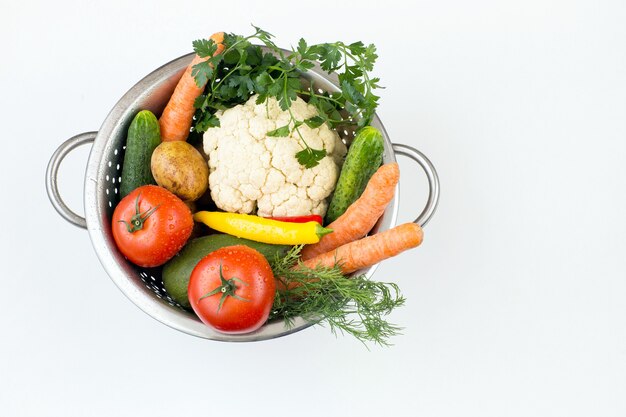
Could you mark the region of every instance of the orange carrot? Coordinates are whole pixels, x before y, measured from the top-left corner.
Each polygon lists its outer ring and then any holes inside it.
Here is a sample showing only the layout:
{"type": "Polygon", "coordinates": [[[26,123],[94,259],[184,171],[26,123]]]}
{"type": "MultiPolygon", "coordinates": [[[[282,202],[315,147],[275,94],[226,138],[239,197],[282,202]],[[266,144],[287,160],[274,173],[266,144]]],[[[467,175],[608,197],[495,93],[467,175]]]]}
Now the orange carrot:
{"type": "Polygon", "coordinates": [[[310,268],[314,268],[320,265],[326,267],[332,267],[338,263],[345,275],[363,268],[371,266],[383,260],[396,255],[406,250],[420,245],[423,239],[423,232],[420,226],[414,223],[406,223],[387,230],[341,246],[336,249],[317,256],[306,261],[302,264],[310,268]]]}
{"type": "MultiPolygon", "coordinates": [[[[200,58],[197,54],[186,69],[179,81],[159,120],[162,141],[182,141],[186,140],[189,134],[195,109],[194,104],[195,99],[203,93],[204,86],[199,87],[196,83],[194,77],[191,75],[193,66],[208,59],[209,58],[200,58]]],[[[216,56],[224,50],[224,32],[214,33],[210,38],[217,44],[216,56]]]]}
{"type": "Polygon", "coordinates": [[[389,163],[383,165],[374,173],[360,197],[338,218],[327,226],[334,232],[324,236],[318,243],[305,246],[301,253],[302,260],[310,259],[318,255],[332,250],[340,246],[364,237],[370,231],[381,216],[394,195],[395,189],[399,179],[399,168],[397,163],[389,163]]]}

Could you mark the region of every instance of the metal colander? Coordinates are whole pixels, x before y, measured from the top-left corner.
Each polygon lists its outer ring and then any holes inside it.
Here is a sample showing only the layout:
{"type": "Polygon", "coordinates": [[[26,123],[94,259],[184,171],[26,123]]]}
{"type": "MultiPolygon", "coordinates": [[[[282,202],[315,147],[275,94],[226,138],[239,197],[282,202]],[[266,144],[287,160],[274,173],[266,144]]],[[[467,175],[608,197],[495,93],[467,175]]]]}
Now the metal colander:
{"type": "MultiPolygon", "coordinates": [[[[157,69],[133,86],[118,102],[109,113],[98,132],[86,132],[70,138],[58,147],[50,160],[46,174],[46,186],[51,203],[61,216],[74,225],[87,229],[98,257],[111,279],[128,298],[148,315],[173,328],[192,335],[213,340],[236,342],[264,340],[282,336],[304,329],[312,324],[301,318],[296,319],[291,326],[287,326],[280,320],[270,321],[253,333],[238,335],[230,335],[217,332],[206,326],[193,314],[185,310],[168,295],[162,284],[161,268],[141,268],[127,261],[117,249],[111,233],[111,218],[119,197],[119,189],[127,130],[133,118],[139,110],[148,109],[158,116],[162,112],[181,75],[194,55],[188,54],[172,61],[157,69]],[[57,185],[57,175],[60,164],[66,155],[76,147],[93,142],[87,165],[84,188],[85,219],[68,208],[60,196],[57,185]]],[[[379,118],[375,116],[371,124],[382,131],[384,139],[384,163],[395,161],[397,154],[407,156],[417,162],[425,172],[429,182],[429,194],[426,206],[415,221],[422,226],[426,224],[436,209],[439,193],[439,181],[433,165],[422,153],[406,145],[392,144],[379,118]]],[[[320,91],[338,91],[336,75],[327,75],[317,66],[303,76],[305,81],[310,82],[320,91]]],[[[395,227],[399,201],[397,188],[396,195],[371,233],[395,227]]],[[[345,130],[338,133],[348,145],[355,134],[345,130]]],[[[376,265],[356,273],[371,277],[376,269],[376,265]]]]}

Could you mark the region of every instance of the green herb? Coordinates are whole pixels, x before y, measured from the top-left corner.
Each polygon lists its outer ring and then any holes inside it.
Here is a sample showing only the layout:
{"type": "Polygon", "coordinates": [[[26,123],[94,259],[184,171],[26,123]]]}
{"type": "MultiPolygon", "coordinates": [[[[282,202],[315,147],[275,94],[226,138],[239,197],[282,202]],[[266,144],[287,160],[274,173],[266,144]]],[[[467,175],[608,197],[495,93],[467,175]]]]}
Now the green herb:
{"type": "Polygon", "coordinates": [[[303,150],[296,153],[295,155],[298,162],[306,168],[312,168],[318,164],[320,160],[326,156],[326,150],[318,150],[308,147],[303,150]]]}
{"type": "Polygon", "coordinates": [[[303,123],[314,129],[326,122],[331,128],[362,127],[370,123],[380,98],[373,91],[379,88],[379,79],[370,75],[377,57],[375,46],[357,42],[348,44],[339,42],[309,45],[301,38],[296,48],[287,53],[277,47],[271,34],[255,26],[255,33],[245,37],[233,34],[225,35],[223,53],[213,56],[218,46],[211,40],[198,40],[193,43],[194,50],[199,56],[209,59],[192,67],[192,73],[198,85],[206,85],[205,92],[195,102],[196,110],[194,131],[203,132],[210,128],[219,126],[219,119],[214,115],[217,110],[229,108],[245,102],[254,94],[258,94],[257,105],[271,97],[276,98],[282,111],[290,111],[290,123],[267,134],[271,136],[287,136],[295,130],[302,142],[303,148],[296,156],[300,163],[309,168],[317,165],[326,154],[324,150],[310,148],[298,129],[303,123]],[[332,93],[320,92],[312,83],[305,87],[300,76],[318,63],[325,72],[338,74],[341,91],[332,93]],[[317,108],[319,115],[305,120],[297,120],[289,108],[299,95],[317,108]],[[266,53],[252,41],[261,43],[273,53],[266,53]]]}
{"type": "Polygon", "coordinates": [[[289,326],[293,323],[293,319],[299,316],[319,324],[327,324],[333,333],[341,332],[352,335],[363,343],[370,342],[381,345],[389,345],[389,338],[400,333],[401,329],[384,319],[394,308],[404,305],[405,300],[396,284],[371,281],[364,276],[346,277],[337,264],[331,268],[325,267],[307,268],[298,261],[301,245],[293,247],[285,257],[276,259],[271,263],[275,277],[283,282],[285,290],[277,291],[270,318],[282,317],[289,326]]]}
{"type": "Polygon", "coordinates": [[[285,125],[274,130],[267,132],[267,136],[272,137],[284,137],[288,136],[290,132],[290,128],[289,125],[285,125]]]}

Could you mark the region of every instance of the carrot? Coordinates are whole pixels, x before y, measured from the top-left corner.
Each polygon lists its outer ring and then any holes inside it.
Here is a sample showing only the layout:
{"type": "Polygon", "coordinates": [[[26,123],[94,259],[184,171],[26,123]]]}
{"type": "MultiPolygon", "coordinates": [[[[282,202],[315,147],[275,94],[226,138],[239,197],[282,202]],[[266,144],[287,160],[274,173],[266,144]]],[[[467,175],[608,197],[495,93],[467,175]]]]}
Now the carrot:
{"type": "Polygon", "coordinates": [[[311,268],[319,266],[332,267],[336,264],[340,266],[343,273],[347,274],[375,264],[383,260],[394,256],[406,250],[420,245],[423,239],[423,232],[420,226],[414,223],[406,223],[387,230],[341,246],[334,250],[322,254],[303,262],[304,266],[311,268]]]}
{"type": "MultiPolygon", "coordinates": [[[[200,58],[197,54],[186,69],[179,81],[159,120],[162,141],[182,141],[186,140],[190,130],[195,109],[194,104],[195,99],[203,93],[204,86],[199,87],[196,83],[194,77],[191,75],[193,66],[208,59],[209,58],[200,58]]],[[[216,56],[224,50],[224,32],[214,33],[210,38],[217,44],[216,56]]]]}
{"type": "Polygon", "coordinates": [[[305,246],[301,253],[302,260],[310,259],[318,255],[332,250],[340,246],[364,237],[373,227],[381,216],[394,195],[399,178],[399,168],[397,163],[388,163],[381,166],[373,175],[368,182],[365,189],[359,198],[338,218],[327,226],[334,232],[324,236],[318,243],[305,246]]]}

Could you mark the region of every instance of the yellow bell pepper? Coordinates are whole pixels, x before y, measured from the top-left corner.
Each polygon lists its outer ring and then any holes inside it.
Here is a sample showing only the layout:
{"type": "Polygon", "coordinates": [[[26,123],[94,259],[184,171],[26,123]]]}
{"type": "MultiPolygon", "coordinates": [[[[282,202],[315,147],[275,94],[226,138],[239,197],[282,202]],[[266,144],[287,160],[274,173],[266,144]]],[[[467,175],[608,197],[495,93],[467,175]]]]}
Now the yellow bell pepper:
{"type": "Polygon", "coordinates": [[[217,231],[259,242],[271,244],[292,245],[317,243],[323,235],[330,233],[331,229],[325,228],[315,221],[303,223],[296,223],[274,220],[252,215],[234,213],[201,211],[194,214],[194,220],[202,223],[217,231]]]}

